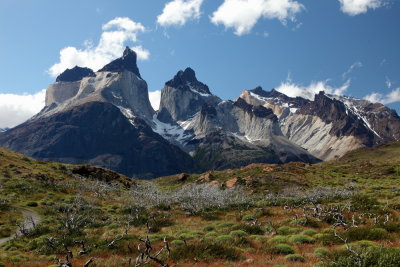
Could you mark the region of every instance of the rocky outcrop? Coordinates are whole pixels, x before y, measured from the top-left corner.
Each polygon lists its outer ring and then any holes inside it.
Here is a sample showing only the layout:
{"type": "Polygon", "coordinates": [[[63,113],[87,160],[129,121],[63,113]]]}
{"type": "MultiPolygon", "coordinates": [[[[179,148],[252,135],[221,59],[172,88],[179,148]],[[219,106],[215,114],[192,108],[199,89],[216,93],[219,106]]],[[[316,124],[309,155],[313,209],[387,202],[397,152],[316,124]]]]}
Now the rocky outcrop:
{"type": "Polygon", "coordinates": [[[81,78],[88,77],[93,77],[96,75],[95,74],[92,70],[88,68],[84,68],[77,66],[73,67],[75,68],[65,70],[64,72],[59,75],[56,79],[56,82],[70,82],[79,81],[83,79],[81,78]]]}
{"type": "Polygon", "coordinates": [[[126,47],[122,57],[117,59],[106,65],[101,69],[97,72],[121,72],[128,71],[133,73],[140,78],[141,78],[141,76],[139,70],[137,66],[137,54],[132,50],[128,47],[126,47]]]}

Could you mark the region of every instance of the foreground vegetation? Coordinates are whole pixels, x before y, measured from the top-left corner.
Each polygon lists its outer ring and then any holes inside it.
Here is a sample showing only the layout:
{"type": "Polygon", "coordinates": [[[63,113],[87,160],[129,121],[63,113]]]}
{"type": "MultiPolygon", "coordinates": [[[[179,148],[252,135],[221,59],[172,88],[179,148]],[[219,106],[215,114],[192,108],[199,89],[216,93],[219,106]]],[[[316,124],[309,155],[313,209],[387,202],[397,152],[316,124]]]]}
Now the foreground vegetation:
{"type": "Polygon", "coordinates": [[[297,163],[281,165],[254,164],[237,170],[231,170],[192,175],[183,174],[160,178],[151,182],[132,180],[113,172],[89,166],[76,166],[47,162],[40,162],[0,148],[0,238],[9,236],[19,229],[22,234],[0,246],[0,266],[176,266],[350,266],[397,266],[400,261],[400,223],[399,219],[400,201],[400,143],[394,143],[374,149],[362,149],[351,153],[339,160],[312,165],[297,163]],[[23,229],[22,208],[36,212],[42,220],[32,229],[23,229]]]}

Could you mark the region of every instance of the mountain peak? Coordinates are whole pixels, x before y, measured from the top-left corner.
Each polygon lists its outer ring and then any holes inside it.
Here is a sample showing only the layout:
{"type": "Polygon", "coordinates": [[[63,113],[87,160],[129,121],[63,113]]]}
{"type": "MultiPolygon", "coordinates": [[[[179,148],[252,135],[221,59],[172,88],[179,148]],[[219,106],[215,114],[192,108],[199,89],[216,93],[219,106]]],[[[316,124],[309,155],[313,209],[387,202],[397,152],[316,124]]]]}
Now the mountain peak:
{"type": "Polygon", "coordinates": [[[94,77],[95,75],[93,71],[89,68],[84,68],[77,66],[75,66],[75,67],[71,69],[67,69],[56,78],[56,82],[71,82],[78,81],[85,77],[94,77]]]}
{"type": "Polygon", "coordinates": [[[126,47],[123,53],[123,58],[128,57],[132,55],[136,58],[137,54],[136,56],[136,52],[131,49],[127,46],[126,47]]]}
{"type": "Polygon", "coordinates": [[[117,72],[128,71],[132,72],[141,78],[141,76],[139,70],[137,66],[137,56],[136,52],[131,49],[127,46],[123,52],[123,56],[117,59],[106,65],[101,69],[100,68],[99,72],[117,72]]]}
{"type": "Polygon", "coordinates": [[[202,83],[197,80],[195,71],[191,68],[189,67],[184,70],[185,71],[180,70],[174,77],[173,79],[167,82],[166,83],[167,86],[179,89],[186,89],[190,90],[195,91],[202,94],[211,95],[211,93],[207,85],[206,85],[202,83]]]}

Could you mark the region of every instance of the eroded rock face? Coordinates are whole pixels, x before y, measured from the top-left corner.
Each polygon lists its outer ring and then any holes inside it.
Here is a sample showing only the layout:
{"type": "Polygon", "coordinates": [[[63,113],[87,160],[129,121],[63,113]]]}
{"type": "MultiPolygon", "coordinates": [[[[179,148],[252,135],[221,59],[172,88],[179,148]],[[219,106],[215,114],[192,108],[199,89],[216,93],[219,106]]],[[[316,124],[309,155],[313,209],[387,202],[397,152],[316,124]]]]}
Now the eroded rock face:
{"type": "Polygon", "coordinates": [[[167,82],[161,93],[161,99],[159,111],[157,116],[159,120],[165,122],[184,121],[194,116],[198,112],[199,112],[202,106],[207,103],[215,106],[222,100],[210,93],[208,86],[198,81],[192,68],[188,68],[184,71],[179,71],[174,77],[174,78],[167,82]]]}
{"type": "Polygon", "coordinates": [[[322,92],[316,95],[314,101],[307,100],[299,97],[291,98],[274,90],[267,92],[259,88],[252,90],[244,91],[240,97],[248,103],[262,105],[272,109],[278,118],[281,129],[283,133],[289,140],[306,149],[312,154],[317,157],[324,160],[331,160],[342,156],[349,151],[364,146],[372,146],[384,143],[396,141],[400,138],[399,134],[400,120],[396,112],[380,104],[374,104],[368,101],[345,97],[327,95],[322,92]]]}
{"type": "Polygon", "coordinates": [[[154,112],[149,100],[147,83],[138,74],[136,63],[136,53],[128,48],[124,51],[124,56],[105,66],[102,71],[88,76],[83,76],[80,80],[67,82],[68,81],[61,81],[54,84],[50,85],[46,92],[46,107],[37,117],[47,116],[55,114],[71,107],[94,101],[109,102],[114,104],[129,113],[135,114],[148,122],[152,120],[154,112]]]}

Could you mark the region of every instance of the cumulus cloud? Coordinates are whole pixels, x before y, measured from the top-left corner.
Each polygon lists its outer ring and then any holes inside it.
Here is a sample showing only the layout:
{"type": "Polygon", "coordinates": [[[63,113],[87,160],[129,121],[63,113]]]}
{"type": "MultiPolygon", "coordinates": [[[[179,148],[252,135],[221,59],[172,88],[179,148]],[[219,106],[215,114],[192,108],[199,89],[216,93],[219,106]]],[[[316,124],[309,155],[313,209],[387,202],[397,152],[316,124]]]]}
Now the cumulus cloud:
{"type": "Polygon", "coordinates": [[[339,0],[341,7],[342,12],[343,12],[351,16],[353,16],[365,13],[370,9],[375,9],[380,7],[384,4],[384,0],[339,0]]]}
{"type": "Polygon", "coordinates": [[[158,110],[159,108],[161,96],[161,91],[159,90],[155,91],[153,91],[149,92],[149,99],[152,106],[154,110],[158,110]]]}
{"type": "Polygon", "coordinates": [[[307,86],[302,86],[293,82],[288,77],[288,81],[282,82],[280,86],[275,89],[280,92],[285,94],[290,97],[302,97],[306,99],[313,100],[315,95],[322,91],[328,94],[337,95],[343,95],[345,91],[349,88],[350,84],[350,80],[347,80],[342,86],[338,87],[333,87],[327,84],[329,81],[321,81],[313,82],[307,86]]]}
{"type": "Polygon", "coordinates": [[[379,93],[372,93],[364,97],[364,99],[371,101],[369,102],[377,103],[388,104],[398,102],[400,102],[400,88],[398,88],[391,91],[391,92],[386,95],[383,95],[379,93]]]}
{"type": "Polygon", "coordinates": [[[190,20],[199,19],[201,14],[200,10],[203,0],[174,0],[167,3],[164,8],[162,13],[157,18],[157,23],[164,27],[173,26],[182,26],[190,20]]]}
{"type": "MultiPolygon", "coordinates": [[[[96,47],[91,41],[85,41],[83,50],[72,46],[63,48],[60,52],[59,62],[50,67],[48,71],[50,75],[54,77],[58,75],[68,68],[72,68],[77,65],[83,67],[88,67],[96,71],[114,59],[121,56],[125,47],[126,42],[136,43],[138,33],[145,32],[145,28],[141,23],[135,22],[126,17],[118,17],[102,25],[102,33],[99,42],[96,47]]],[[[146,60],[150,57],[150,52],[141,46],[136,46],[132,48],[137,54],[139,60],[146,60]]]]}
{"type": "Polygon", "coordinates": [[[303,5],[296,1],[288,0],[224,0],[223,4],[211,15],[211,22],[216,25],[222,24],[227,28],[233,28],[236,35],[248,34],[260,18],[273,19],[279,19],[284,25],[288,20],[295,21],[295,16],[304,9],[303,5]]]}
{"type": "Polygon", "coordinates": [[[14,94],[0,94],[0,128],[10,128],[15,126],[25,121],[30,118],[41,110],[45,105],[45,94],[46,90],[45,89],[33,94],[24,94],[20,95],[14,94]]]}

